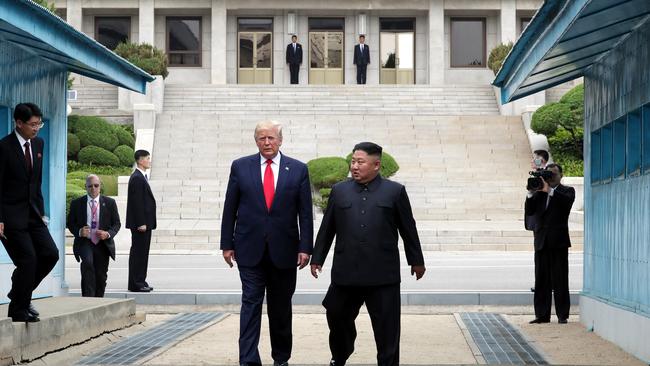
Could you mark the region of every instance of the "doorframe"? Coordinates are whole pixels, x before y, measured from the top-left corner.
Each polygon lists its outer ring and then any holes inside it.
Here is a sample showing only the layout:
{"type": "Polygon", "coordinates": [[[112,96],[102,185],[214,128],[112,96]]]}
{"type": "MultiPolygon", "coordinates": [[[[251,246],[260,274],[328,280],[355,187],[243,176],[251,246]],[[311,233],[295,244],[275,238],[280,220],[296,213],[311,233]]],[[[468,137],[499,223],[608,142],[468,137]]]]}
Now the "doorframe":
{"type": "MultiPolygon", "coordinates": [[[[263,16],[238,16],[236,19],[236,24],[237,28],[236,33],[236,50],[237,54],[236,63],[236,84],[239,85],[240,56],[240,37],[239,39],[240,33],[255,33],[270,32],[271,34],[271,81],[269,85],[274,85],[274,42],[275,44],[274,28],[275,22],[273,17],[263,16]],[[256,30],[244,31],[240,31],[239,26],[239,19],[260,19],[271,20],[271,30],[261,30],[263,29],[256,30]]],[[[254,44],[254,49],[256,49],[257,44],[254,44]]],[[[245,85],[256,85],[254,84],[242,84],[245,85]]],[[[256,69],[255,64],[253,69],[256,69]]],[[[266,83],[261,85],[267,85],[266,83]]]]}
{"type": "MultiPolygon", "coordinates": [[[[414,36],[413,37],[413,83],[408,85],[415,85],[417,80],[417,61],[416,57],[417,53],[416,46],[417,48],[417,22],[415,17],[379,17],[379,52],[381,52],[381,34],[383,31],[381,28],[381,23],[382,19],[407,20],[412,21],[413,25],[413,29],[411,30],[406,29],[402,30],[385,30],[385,32],[401,33],[408,32],[412,32],[414,36]]],[[[379,65],[378,69],[379,75],[379,84],[382,85],[381,78],[381,72],[382,68],[381,63],[381,54],[379,54],[379,65]]],[[[385,85],[391,85],[390,83],[385,85]]],[[[400,85],[396,83],[395,85],[400,85]]],[[[397,67],[395,70],[397,71],[397,67]]],[[[400,84],[405,85],[407,84],[400,84]]]]}
{"type": "MultiPolygon", "coordinates": [[[[307,84],[311,86],[309,76],[311,68],[311,41],[310,34],[313,32],[341,32],[343,37],[342,40],[342,67],[341,65],[342,73],[342,83],[339,85],[345,85],[345,72],[346,66],[345,62],[346,58],[345,56],[346,48],[346,41],[345,24],[346,20],[345,16],[312,16],[307,18],[308,28],[307,34],[308,48],[308,59],[307,80],[307,84]],[[343,27],[339,30],[312,28],[309,27],[309,19],[338,19],[342,20],[343,27]]],[[[317,83],[312,85],[318,85],[317,83]]]]}

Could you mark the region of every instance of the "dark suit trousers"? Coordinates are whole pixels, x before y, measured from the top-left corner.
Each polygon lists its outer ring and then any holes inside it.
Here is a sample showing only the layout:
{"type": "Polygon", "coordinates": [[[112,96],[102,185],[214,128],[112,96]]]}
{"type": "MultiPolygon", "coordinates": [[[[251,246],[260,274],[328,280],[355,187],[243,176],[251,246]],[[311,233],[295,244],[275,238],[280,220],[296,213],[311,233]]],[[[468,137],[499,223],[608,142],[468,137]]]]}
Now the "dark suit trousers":
{"type": "Polygon", "coordinates": [[[242,287],[242,301],[240,318],[239,363],[252,363],[261,364],[258,347],[261,327],[262,305],[266,289],[266,299],[273,361],[281,362],[288,361],[291,355],[292,345],[292,307],[291,300],[295,290],[296,282],[296,268],[280,269],[274,266],[267,251],[259,264],[251,267],[238,266],[242,287]]]}
{"type": "Polygon", "coordinates": [[[357,335],[355,321],[361,306],[365,303],[370,317],[377,349],[377,366],[399,366],[400,314],[401,301],[399,284],[361,287],[351,286],[340,286],[331,284],[323,302],[330,331],[329,342],[333,360],[335,360],[337,365],[343,365],[354,351],[354,343],[357,335]]]}
{"type": "Polygon", "coordinates": [[[129,267],[128,290],[136,290],[149,285],[146,280],[150,245],[152,230],[147,230],[144,232],[140,232],[136,229],[131,229],[132,241],[129,257],[129,267]]]}
{"type": "Polygon", "coordinates": [[[367,65],[363,65],[357,64],[357,84],[366,84],[366,79],[367,65]]]}
{"type": "Polygon", "coordinates": [[[569,319],[570,300],[568,280],[568,248],[544,248],[535,252],[535,282],[534,305],[536,318],[540,319],[549,320],[551,316],[552,298],[554,294],[556,315],[560,319],[569,319]]]}
{"type": "Polygon", "coordinates": [[[106,286],[110,255],[108,249],[105,244],[101,242],[96,245],[89,240],[79,248],[79,254],[81,261],[81,288],[83,297],[103,297],[106,286]]]}
{"type": "Polygon", "coordinates": [[[291,84],[298,84],[299,82],[299,74],[300,64],[291,64],[289,65],[290,69],[291,84]]]}
{"type": "Polygon", "coordinates": [[[6,229],[5,234],[8,240],[3,240],[7,252],[16,267],[12,275],[12,287],[8,295],[11,300],[9,306],[9,314],[25,311],[31,301],[32,293],[55,266],[59,258],[59,252],[47,228],[40,217],[32,210],[29,220],[28,228],[20,230],[6,229]]]}

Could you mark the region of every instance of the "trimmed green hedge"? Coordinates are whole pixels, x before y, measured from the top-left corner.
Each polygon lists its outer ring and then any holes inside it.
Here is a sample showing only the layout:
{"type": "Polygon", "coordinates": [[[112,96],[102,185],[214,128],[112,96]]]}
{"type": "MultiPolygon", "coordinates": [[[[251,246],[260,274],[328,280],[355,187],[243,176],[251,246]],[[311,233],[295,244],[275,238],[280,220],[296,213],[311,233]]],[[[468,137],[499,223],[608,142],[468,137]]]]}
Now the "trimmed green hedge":
{"type": "Polygon", "coordinates": [[[119,140],[115,133],[114,128],[102,118],[91,116],[82,116],[78,122],[74,126],[74,132],[79,138],[81,143],[81,147],[96,146],[112,152],[119,145],[119,140]]]}
{"type": "Polygon", "coordinates": [[[127,131],[127,130],[124,126],[118,125],[112,125],[116,136],[118,138],[119,144],[120,145],[125,145],[133,149],[135,146],[135,140],[131,132],[127,131]]]}
{"type": "Polygon", "coordinates": [[[550,103],[541,107],[533,114],[532,118],[531,127],[536,133],[543,134],[549,137],[555,134],[560,125],[568,125],[572,123],[573,113],[568,105],[561,103],[550,103]]]}
{"type": "Polygon", "coordinates": [[[81,171],[101,175],[128,176],[133,172],[132,167],[124,167],[120,166],[116,167],[110,166],[92,165],[84,164],[74,161],[68,161],[67,166],[67,172],[74,172],[81,171]]]}
{"type": "Polygon", "coordinates": [[[130,146],[124,145],[119,145],[113,152],[118,158],[120,162],[123,166],[133,166],[134,162],[134,150],[130,146]]]}
{"type": "Polygon", "coordinates": [[[76,158],[77,155],[81,148],[79,139],[75,134],[69,133],[67,135],[67,154],[68,158],[76,158]]]}
{"type": "MultiPolygon", "coordinates": [[[[385,152],[382,153],[380,172],[380,175],[384,178],[389,178],[396,174],[399,169],[399,166],[395,159],[389,154],[385,152]]],[[[352,156],[352,152],[346,158],[347,165],[349,166],[351,162],[352,156]]]]}
{"type": "Polygon", "coordinates": [[[338,157],[323,157],[321,158],[313,159],[307,163],[309,171],[310,180],[313,186],[318,189],[325,188],[329,188],[336,183],[346,179],[349,171],[349,166],[345,159],[338,157]]]}
{"type": "Polygon", "coordinates": [[[80,150],[78,155],[80,163],[84,164],[93,165],[97,165],[120,166],[120,160],[116,155],[109,151],[100,147],[94,146],[86,146],[80,150]]]}
{"type": "Polygon", "coordinates": [[[71,201],[77,198],[87,194],[87,192],[83,189],[78,187],[78,186],[71,184],[66,184],[66,218],[68,214],[71,201]]]}
{"type": "Polygon", "coordinates": [[[124,43],[120,43],[114,51],[115,53],[152,75],[162,75],[163,78],[166,78],[168,74],[167,65],[168,67],[168,61],[164,52],[157,48],[145,43],[139,44],[128,42],[124,43]]]}

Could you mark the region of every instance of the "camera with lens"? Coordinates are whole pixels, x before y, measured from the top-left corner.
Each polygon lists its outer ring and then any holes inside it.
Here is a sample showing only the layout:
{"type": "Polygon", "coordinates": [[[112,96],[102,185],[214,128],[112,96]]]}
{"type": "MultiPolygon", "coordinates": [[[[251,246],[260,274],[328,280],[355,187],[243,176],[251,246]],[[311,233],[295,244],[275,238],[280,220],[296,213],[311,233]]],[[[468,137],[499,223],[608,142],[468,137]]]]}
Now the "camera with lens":
{"type": "Polygon", "coordinates": [[[553,176],[553,172],[547,169],[540,169],[529,172],[530,177],[528,178],[527,185],[527,190],[532,191],[538,191],[544,188],[544,181],[549,182],[553,176]]]}

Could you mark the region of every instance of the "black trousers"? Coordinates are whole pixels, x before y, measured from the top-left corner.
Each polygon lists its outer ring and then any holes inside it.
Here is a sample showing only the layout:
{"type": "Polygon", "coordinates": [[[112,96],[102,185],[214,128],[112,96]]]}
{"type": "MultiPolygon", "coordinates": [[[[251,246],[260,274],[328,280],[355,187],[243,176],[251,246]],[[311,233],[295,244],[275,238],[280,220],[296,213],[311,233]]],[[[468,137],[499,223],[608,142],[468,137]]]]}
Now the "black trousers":
{"type": "Polygon", "coordinates": [[[292,84],[298,84],[299,82],[299,74],[300,64],[289,64],[290,70],[291,85],[292,84]]]}
{"type": "Polygon", "coordinates": [[[365,303],[370,317],[377,349],[377,366],[399,366],[400,316],[400,308],[401,304],[399,284],[379,286],[357,287],[339,286],[335,284],[331,284],[323,302],[330,331],[329,342],[332,358],[339,365],[343,365],[354,351],[354,343],[357,335],[355,321],[361,306],[365,303]]]}
{"type": "Polygon", "coordinates": [[[366,77],[367,69],[367,65],[359,65],[358,63],[357,68],[357,84],[366,84],[366,77]]]}
{"type": "Polygon", "coordinates": [[[242,287],[242,301],[240,318],[239,363],[246,363],[261,364],[258,347],[261,327],[262,305],[266,290],[266,298],[272,354],[273,360],[281,363],[289,360],[292,349],[292,307],[291,300],[295,290],[297,268],[283,269],[276,268],[266,252],[259,265],[250,267],[238,266],[242,287]]]}
{"type": "Polygon", "coordinates": [[[549,320],[551,316],[552,298],[554,295],[555,305],[555,309],[558,319],[568,319],[570,307],[570,298],[568,280],[568,248],[545,248],[535,251],[535,282],[534,305],[536,318],[540,319],[549,320]]]}
{"type": "Polygon", "coordinates": [[[149,285],[146,280],[147,275],[148,261],[152,231],[148,230],[141,232],[136,229],[131,229],[132,241],[129,257],[129,266],[128,289],[131,290],[136,290],[149,285]]]}
{"type": "Polygon", "coordinates": [[[96,245],[89,240],[79,248],[79,254],[81,261],[80,269],[81,271],[81,288],[83,297],[103,297],[105,292],[110,255],[109,251],[105,244],[101,242],[96,245]]]}
{"type": "Polygon", "coordinates": [[[18,230],[5,227],[4,233],[7,239],[3,241],[6,251],[16,267],[12,275],[12,286],[8,296],[11,300],[8,309],[9,316],[26,311],[31,300],[32,293],[55,266],[59,258],[59,252],[46,226],[36,212],[32,211],[27,228],[18,230]]]}

